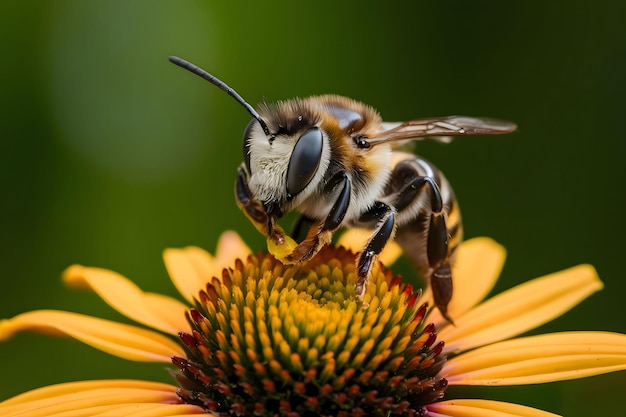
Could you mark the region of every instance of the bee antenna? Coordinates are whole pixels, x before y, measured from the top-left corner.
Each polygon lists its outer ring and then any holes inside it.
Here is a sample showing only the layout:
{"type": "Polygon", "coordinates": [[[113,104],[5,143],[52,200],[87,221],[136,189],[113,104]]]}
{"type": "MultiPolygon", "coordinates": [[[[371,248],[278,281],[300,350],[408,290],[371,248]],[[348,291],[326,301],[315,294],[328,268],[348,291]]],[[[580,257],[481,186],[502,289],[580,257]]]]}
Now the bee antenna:
{"type": "Polygon", "coordinates": [[[201,68],[177,56],[169,56],[169,61],[176,65],[193,73],[208,81],[227,93],[246,109],[259,123],[267,136],[272,136],[267,125],[252,106],[243,99],[235,90],[219,79],[201,68]]]}

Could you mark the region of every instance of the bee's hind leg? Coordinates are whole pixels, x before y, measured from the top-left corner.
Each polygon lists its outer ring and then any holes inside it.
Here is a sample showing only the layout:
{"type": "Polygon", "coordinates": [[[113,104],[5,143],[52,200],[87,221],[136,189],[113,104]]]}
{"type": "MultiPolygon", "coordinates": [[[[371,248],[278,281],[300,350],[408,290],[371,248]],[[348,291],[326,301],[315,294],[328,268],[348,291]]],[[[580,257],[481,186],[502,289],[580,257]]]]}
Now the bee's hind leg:
{"type": "Polygon", "coordinates": [[[257,229],[266,236],[278,246],[283,245],[288,237],[276,222],[275,217],[269,215],[263,204],[259,201],[252,199],[244,168],[241,166],[238,171],[238,175],[235,185],[235,195],[237,203],[240,208],[257,229]]]}
{"type": "Polygon", "coordinates": [[[405,162],[397,165],[392,175],[399,179],[398,183],[402,184],[395,192],[395,197],[392,203],[398,210],[399,216],[405,214],[415,217],[406,224],[399,228],[396,238],[409,258],[429,282],[432,289],[435,304],[442,314],[448,321],[453,322],[447,312],[447,307],[452,297],[453,291],[453,285],[450,261],[449,234],[446,223],[446,217],[440,189],[433,177],[419,175],[412,162],[405,162]],[[425,246],[426,257],[420,248],[425,246]],[[413,215],[408,214],[417,209],[413,215]],[[416,208],[415,204],[421,205],[416,208]]]}
{"type": "Polygon", "coordinates": [[[431,269],[430,277],[429,281],[431,286],[435,305],[440,311],[444,318],[451,322],[453,322],[447,311],[447,308],[453,294],[453,285],[449,249],[449,238],[441,195],[439,188],[435,182],[431,177],[419,177],[415,178],[416,188],[421,193],[428,193],[430,204],[427,210],[430,218],[426,240],[427,256],[429,265],[431,269]]]}

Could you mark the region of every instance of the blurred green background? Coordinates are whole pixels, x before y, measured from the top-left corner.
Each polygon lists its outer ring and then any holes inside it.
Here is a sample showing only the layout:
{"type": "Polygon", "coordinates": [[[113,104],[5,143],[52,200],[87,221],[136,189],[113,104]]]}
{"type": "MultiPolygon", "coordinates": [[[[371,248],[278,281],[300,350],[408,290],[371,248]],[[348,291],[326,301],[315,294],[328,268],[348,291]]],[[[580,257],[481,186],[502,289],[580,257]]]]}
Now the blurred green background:
{"type": "MultiPolygon", "coordinates": [[[[12,1],[0,2],[0,95],[1,243],[0,317],[9,317],[30,309],[57,308],[125,321],[91,293],[66,290],[58,280],[62,269],[73,263],[106,267],[125,274],[145,289],[175,295],[160,258],[163,248],[195,244],[213,250],[221,230],[237,229],[257,251],[265,242],[238,210],[232,196],[236,168],[241,160],[241,133],[250,116],[222,92],[167,62],[167,55],[178,54],[220,76],[251,102],[335,92],[372,104],[388,120],[456,114],[499,117],[519,123],[519,132],[508,136],[460,138],[449,145],[422,143],[417,150],[446,171],[461,201],[467,236],[490,235],[507,247],[509,255],[497,292],[534,277],[585,262],[595,264],[607,288],[538,332],[584,329],[626,332],[624,301],[626,282],[622,269],[624,222],[626,55],[625,2],[586,2],[411,1],[364,3],[274,1],[226,5],[222,2],[80,1],[12,1]]],[[[140,378],[170,381],[162,365],[129,363],[73,341],[24,334],[0,345],[0,399],[46,384],[79,379],[140,378]]],[[[581,380],[526,387],[456,390],[458,395],[514,401],[571,416],[612,415],[623,409],[624,372],[581,380]]]]}

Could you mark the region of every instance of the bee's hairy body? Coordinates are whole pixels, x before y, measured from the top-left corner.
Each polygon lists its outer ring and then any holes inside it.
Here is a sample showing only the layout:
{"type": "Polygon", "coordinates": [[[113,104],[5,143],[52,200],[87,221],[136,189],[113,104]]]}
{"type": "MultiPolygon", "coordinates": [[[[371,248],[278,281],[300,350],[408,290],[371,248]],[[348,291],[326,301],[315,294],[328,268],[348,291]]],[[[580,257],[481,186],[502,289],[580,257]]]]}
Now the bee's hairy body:
{"type": "MultiPolygon", "coordinates": [[[[260,107],[258,113],[274,136],[269,142],[258,123],[254,119],[245,132],[249,161],[239,168],[247,182],[251,199],[262,202],[265,212],[278,218],[291,211],[300,212],[303,221],[294,233],[300,236],[302,224],[311,225],[312,231],[294,253],[284,257],[282,261],[298,263],[308,260],[332,237],[332,231],[342,227],[354,227],[367,228],[383,235],[380,242],[374,241],[359,256],[359,268],[369,275],[373,260],[393,235],[424,279],[430,279],[434,268],[444,265],[446,269],[462,236],[462,225],[454,194],[447,180],[437,168],[419,156],[394,150],[390,142],[371,147],[359,146],[358,138],[376,137],[383,127],[382,119],[374,109],[364,104],[342,96],[326,95],[286,101],[260,107]],[[287,193],[287,173],[291,159],[291,154],[299,138],[311,128],[319,128],[323,138],[319,163],[314,175],[300,192],[292,196],[287,193]],[[349,202],[340,222],[322,233],[318,233],[329,216],[342,191],[343,183],[336,178],[345,174],[350,185],[349,202]],[[443,247],[435,266],[428,256],[428,241],[432,216],[439,216],[445,236],[436,244],[443,247]],[[412,180],[423,177],[432,178],[441,198],[442,207],[433,213],[432,193],[422,183],[419,190],[408,185],[412,180]],[[407,186],[413,194],[406,202],[407,186]],[[385,221],[391,226],[384,229],[385,221]]],[[[444,315],[449,296],[445,293],[438,301],[444,315]]],[[[447,270],[442,285],[451,289],[451,278],[447,270]]],[[[260,230],[274,232],[276,227],[257,224],[260,230]]],[[[365,290],[366,281],[358,284],[357,293],[365,290]]]]}
{"type": "Polygon", "coordinates": [[[383,122],[378,112],[368,105],[337,95],[327,95],[293,99],[273,104],[263,104],[256,110],[228,85],[200,68],[178,57],[170,57],[170,61],[198,75],[228,93],[254,117],[244,131],[243,141],[244,161],[239,168],[235,188],[236,202],[256,228],[268,238],[268,250],[284,263],[302,263],[311,259],[325,245],[331,242],[334,232],[343,227],[359,227],[371,229],[372,233],[356,259],[356,296],[362,298],[376,258],[391,239],[395,239],[421,275],[430,283],[435,304],[448,320],[447,307],[453,293],[451,265],[454,253],[462,237],[461,217],[453,191],[443,174],[433,165],[421,157],[396,150],[395,145],[426,137],[440,137],[508,133],[517,129],[515,124],[499,120],[461,116],[417,119],[398,123],[383,122]],[[292,233],[296,241],[286,234],[277,222],[284,214],[297,210],[301,215],[292,233]]]}
{"type": "Polygon", "coordinates": [[[311,219],[319,219],[329,213],[339,190],[329,190],[328,186],[336,174],[343,171],[349,173],[352,183],[351,203],[345,216],[345,221],[355,221],[360,215],[363,207],[369,205],[382,194],[389,175],[392,151],[388,144],[374,148],[365,153],[356,147],[350,135],[372,132],[382,120],[374,110],[355,101],[341,96],[329,95],[290,100],[273,105],[265,105],[259,109],[259,113],[267,123],[272,132],[281,132],[270,145],[257,123],[249,136],[254,152],[250,154],[252,172],[248,184],[254,196],[262,201],[278,205],[283,213],[295,210],[311,219]],[[292,150],[300,135],[313,126],[319,127],[326,135],[318,169],[315,176],[306,188],[288,201],[286,192],[286,175],[292,150]],[[352,123],[336,119],[331,109],[350,109],[352,123]]]}

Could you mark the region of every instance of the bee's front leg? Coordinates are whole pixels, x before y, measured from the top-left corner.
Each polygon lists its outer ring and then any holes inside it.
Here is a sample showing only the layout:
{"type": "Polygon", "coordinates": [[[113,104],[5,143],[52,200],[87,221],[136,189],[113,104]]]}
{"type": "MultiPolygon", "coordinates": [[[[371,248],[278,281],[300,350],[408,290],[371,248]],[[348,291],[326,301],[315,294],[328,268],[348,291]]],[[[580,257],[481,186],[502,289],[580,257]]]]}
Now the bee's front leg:
{"type": "Polygon", "coordinates": [[[310,260],[325,245],[331,242],[333,234],[340,226],[347,212],[350,203],[351,189],[351,180],[345,172],[339,172],[330,182],[336,186],[343,184],[339,195],[325,219],[316,223],[312,224],[304,240],[289,254],[280,260],[285,263],[301,263],[310,260]]]}
{"type": "Polygon", "coordinates": [[[270,240],[274,245],[279,246],[284,245],[286,241],[291,240],[277,223],[275,217],[268,214],[263,204],[259,201],[253,199],[248,185],[247,175],[243,166],[239,166],[238,174],[235,186],[235,195],[237,203],[239,207],[258,230],[270,240]]]}

